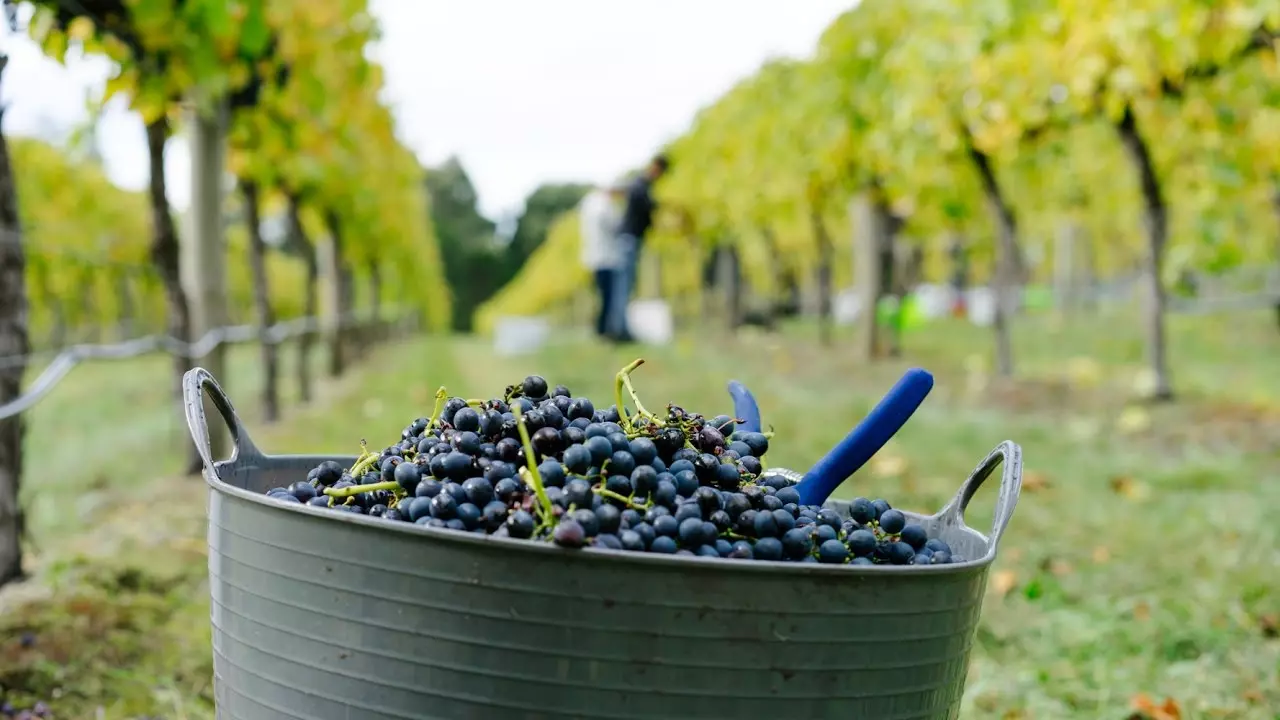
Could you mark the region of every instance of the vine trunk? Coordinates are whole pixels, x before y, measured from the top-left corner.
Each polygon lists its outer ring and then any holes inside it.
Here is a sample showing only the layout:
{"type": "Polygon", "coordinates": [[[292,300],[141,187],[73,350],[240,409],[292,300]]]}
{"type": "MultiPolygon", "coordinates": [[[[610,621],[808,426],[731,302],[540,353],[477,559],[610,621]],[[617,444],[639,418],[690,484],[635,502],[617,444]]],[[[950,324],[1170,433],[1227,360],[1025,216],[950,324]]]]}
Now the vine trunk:
{"type": "MultiPolygon", "coordinates": [[[[0,366],[0,406],[15,399],[21,394],[22,380],[26,370],[25,358],[30,352],[28,331],[29,311],[25,280],[25,255],[19,222],[16,183],[6,139],[0,131],[0,357],[18,359],[16,363],[0,366]]],[[[24,516],[20,502],[20,486],[23,468],[22,448],[25,428],[23,415],[19,413],[0,420],[0,585],[22,577],[22,545],[25,533],[24,516]]],[[[0,81],[8,61],[8,57],[0,53],[0,81]]],[[[0,107],[0,122],[4,114],[0,107]]]]}
{"type": "Polygon", "coordinates": [[[1147,360],[1154,379],[1152,399],[1161,401],[1173,398],[1167,355],[1166,310],[1167,298],[1162,279],[1168,231],[1168,209],[1149,148],[1139,130],[1133,106],[1127,106],[1115,126],[1126,153],[1133,164],[1137,174],[1144,202],[1143,211],[1144,228],[1147,236],[1148,251],[1144,260],[1143,276],[1145,293],[1144,328],[1147,339],[1147,360]]]}

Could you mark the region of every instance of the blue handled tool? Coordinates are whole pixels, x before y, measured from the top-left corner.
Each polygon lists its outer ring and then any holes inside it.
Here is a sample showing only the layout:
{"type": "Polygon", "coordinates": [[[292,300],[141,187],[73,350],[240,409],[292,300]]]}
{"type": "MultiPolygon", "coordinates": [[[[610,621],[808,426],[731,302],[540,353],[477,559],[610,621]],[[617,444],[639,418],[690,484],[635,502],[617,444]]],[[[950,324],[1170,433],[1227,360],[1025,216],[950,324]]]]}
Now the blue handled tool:
{"type": "Polygon", "coordinates": [[[813,466],[796,487],[802,504],[821,505],[839,485],[855,473],[902,428],[932,389],[934,382],[933,376],[922,368],[909,369],[872,411],[838,444],[813,466]]]}
{"type": "MultiPolygon", "coordinates": [[[[764,474],[778,474],[794,480],[803,504],[821,505],[839,485],[855,473],[899,431],[931,391],[934,383],[932,375],[923,369],[915,368],[907,372],[872,411],[834,448],[804,475],[782,468],[772,468],[764,474]]],[[[734,401],[735,416],[744,421],[738,428],[749,431],[759,431],[761,423],[758,405],[749,390],[739,382],[733,380],[729,385],[729,391],[734,401]]]]}
{"type": "Polygon", "coordinates": [[[737,430],[747,432],[760,432],[762,428],[762,422],[759,407],[753,395],[741,382],[735,380],[728,383],[728,390],[734,402],[734,416],[738,423],[737,430]]]}

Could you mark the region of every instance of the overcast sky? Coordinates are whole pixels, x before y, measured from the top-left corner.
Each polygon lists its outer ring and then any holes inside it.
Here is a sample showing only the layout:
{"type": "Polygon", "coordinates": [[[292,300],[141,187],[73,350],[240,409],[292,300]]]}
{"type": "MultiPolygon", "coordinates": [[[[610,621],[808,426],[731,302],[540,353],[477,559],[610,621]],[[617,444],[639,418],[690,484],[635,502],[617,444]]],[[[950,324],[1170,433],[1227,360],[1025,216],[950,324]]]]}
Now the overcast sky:
{"type": "MultiPolygon", "coordinates": [[[[374,54],[387,70],[388,92],[403,138],[428,165],[458,154],[479,190],[482,211],[491,216],[515,209],[535,186],[547,180],[607,181],[635,165],[686,128],[695,112],[773,55],[808,55],[826,24],[854,1],[846,0],[652,0],[621,2],[614,0],[371,0],[385,35],[374,54]]],[[[99,91],[111,69],[105,62],[75,57],[64,67],[43,58],[31,42],[5,34],[0,40],[13,57],[0,96],[7,107],[4,131],[20,135],[63,136],[84,118],[86,96],[99,91]]],[[[146,182],[145,138],[138,118],[117,103],[110,108],[100,129],[100,147],[112,178],[121,185],[140,189],[146,182]]],[[[173,203],[184,208],[189,194],[189,168],[184,147],[175,142],[166,155],[173,203]]]]}

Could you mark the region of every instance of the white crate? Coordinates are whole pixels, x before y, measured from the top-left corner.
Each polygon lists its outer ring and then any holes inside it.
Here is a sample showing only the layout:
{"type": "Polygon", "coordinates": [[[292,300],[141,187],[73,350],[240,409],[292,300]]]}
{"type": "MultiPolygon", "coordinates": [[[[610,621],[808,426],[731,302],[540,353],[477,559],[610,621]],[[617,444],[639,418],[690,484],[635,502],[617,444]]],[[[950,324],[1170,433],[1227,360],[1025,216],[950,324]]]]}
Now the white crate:
{"type": "Polygon", "coordinates": [[[628,326],[636,340],[646,344],[657,345],[666,345],[672,341],[674,333],[674,322],[671,307],[666,301],[658,299],[646,299],[631,302],[627,309],[628,326]]]}
{"type": "Polygon", "coordinates": [[[494,350],[496,354],[506,356],[534,353],[545,345],[550,335],[551,326],[549,320],[544,316],[503,316],[496,319],[494,333],[494,350]]]}

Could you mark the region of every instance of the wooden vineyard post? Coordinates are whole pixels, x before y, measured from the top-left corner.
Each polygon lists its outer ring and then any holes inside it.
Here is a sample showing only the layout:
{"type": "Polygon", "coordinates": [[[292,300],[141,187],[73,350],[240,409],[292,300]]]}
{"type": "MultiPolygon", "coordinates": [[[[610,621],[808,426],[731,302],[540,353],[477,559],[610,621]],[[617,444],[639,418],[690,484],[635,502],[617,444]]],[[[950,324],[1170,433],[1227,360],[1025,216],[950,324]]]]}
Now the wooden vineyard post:
{"type": "MultiPolygon", "coordinates": [[[[190,305],[192,325],[191,341],[197,343],[211,331],[228,325],[226,265],[227,250],[222,212],[225,189],[224,176],[225,108],[212,112],[201,112],[193,108],[188,110],[186,123],[191,160],[191,197],[186,219],[187,227],[180,237],[184,246],[180,256],[182,281],[190,305]]],[[[219,345],[201,357],[192,357],[192,362],[210,371],[214,377],[225,380],[225,346],[219,345]]],[[[217,423],[212,423],[210,432],[214,458],[226,457],[228,439],[217,423]]],[[[206,399],[206,414],[215,415],[216,411],[206,399]]]]}

